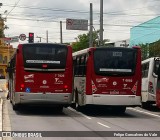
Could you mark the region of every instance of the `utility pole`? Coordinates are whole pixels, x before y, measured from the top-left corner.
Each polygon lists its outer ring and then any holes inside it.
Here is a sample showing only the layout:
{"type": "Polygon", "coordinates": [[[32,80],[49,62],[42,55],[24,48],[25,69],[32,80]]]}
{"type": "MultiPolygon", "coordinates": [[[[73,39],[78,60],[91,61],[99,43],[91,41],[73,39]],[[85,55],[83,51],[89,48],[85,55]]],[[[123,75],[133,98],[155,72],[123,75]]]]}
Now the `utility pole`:
{"type": "Polygon", "coordinates": [[[93,7],[91,2],[90,5],[90,27],[89,36],[90,34],[89,39],[89,47],[93,47],[93,7]]]}
{"type": "Polygon", "coordinates": [[[60,43],[62,44],[63,43],[62,34],[62,21],[60,21],[60,43]]]}
{"type": "Polygon", "coordinates": [[[100,45],[103,45],[103,0],[100,0],[100,45]]]}
{"type": "Polygon", "coordinates": [[[46,40],[48,44],[48,29],[46,32],[46,40]]]}

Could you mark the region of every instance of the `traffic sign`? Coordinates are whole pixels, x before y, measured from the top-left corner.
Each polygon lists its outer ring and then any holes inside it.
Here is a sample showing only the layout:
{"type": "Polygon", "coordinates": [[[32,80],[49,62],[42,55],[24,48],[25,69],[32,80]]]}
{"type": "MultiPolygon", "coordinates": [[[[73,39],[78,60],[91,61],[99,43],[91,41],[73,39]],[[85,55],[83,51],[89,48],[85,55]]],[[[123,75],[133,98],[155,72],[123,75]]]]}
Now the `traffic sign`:
{"type": "Polygon", "coordinates": [[[66,29],[69,30],[88,30],[88,20],[82,19],[66,19],[66,29]]]}
{"type": "Polygon", "coordinates": [[[19,38],[22,42],[23,41],[26,39],[26,35],[24,34],[20,34],[19,38]]]}
{"type": "Polygon", "coordinates": [[[15,37],[6,37],[2,39],[7,43],[11,43],[18,42],[19,41],[19,37],[17,36],[13,36],[15,37]]]}

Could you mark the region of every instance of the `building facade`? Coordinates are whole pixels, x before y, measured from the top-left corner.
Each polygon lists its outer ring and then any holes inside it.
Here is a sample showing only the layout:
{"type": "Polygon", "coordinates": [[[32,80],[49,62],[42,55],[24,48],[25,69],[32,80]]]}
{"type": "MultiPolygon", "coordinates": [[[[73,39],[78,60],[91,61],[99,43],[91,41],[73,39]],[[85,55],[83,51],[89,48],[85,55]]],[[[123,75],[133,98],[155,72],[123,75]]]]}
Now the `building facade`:
{"type": "Polygon", "coordinates": [[[158,41],[160,38],[160,16],[157,17],[143,23],[133,27],[132,29],[131,27],[130,34],[130,46],[133,46],[141,44],[148,44],[158,41]]]}
{"type": "Polygon", "coordinates": [[[6,44],[4,37],[4,31],[3,33],[4,29],[4,21],[0,16],[0,79],[5,79],[6,77],[6,70],[8,63],[9,62],[11,57],[15,51],[15,48],[11,47],[13,46],[11,45],[6,44]]]}

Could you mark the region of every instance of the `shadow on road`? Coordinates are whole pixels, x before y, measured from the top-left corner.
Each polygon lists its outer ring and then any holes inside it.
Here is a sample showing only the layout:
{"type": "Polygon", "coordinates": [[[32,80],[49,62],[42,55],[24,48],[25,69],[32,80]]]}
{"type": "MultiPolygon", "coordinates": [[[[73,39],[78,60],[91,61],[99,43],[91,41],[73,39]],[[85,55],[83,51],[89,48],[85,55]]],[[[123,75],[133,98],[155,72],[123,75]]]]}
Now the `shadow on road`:
{"type": "Polygon", "coordinates": [[[15,111],[17,115],[23,115],[27,116],[25,115],[32,116],[37,116],[35,115],[42,116],[50,116],[54,117],[61,116],[65,116],[65,115],[61,109],[59,111],[59,109],[55,107],[41,106],[23,106],[19,107],[19,109],[15,111]]]}
{"type": "Polygon", "coordinates": [[[110,117],[115,118],[119,117],[124,118],[132,118],[136,117],[132,115],[125,112],[123,113],[117,112],[113,109],[108,107],[102,106],[90,106],[90,107],[83,109],[77,111],[79,111],[84,114],[88,116],[97,117],[110,117]]]}
{"type": "Polygon", "coordinates": [[[146,108],[145,109],[149,111],[156,112],[160,112],[160,108],[159,108],[155,105],[151,105],[146,108]]]}

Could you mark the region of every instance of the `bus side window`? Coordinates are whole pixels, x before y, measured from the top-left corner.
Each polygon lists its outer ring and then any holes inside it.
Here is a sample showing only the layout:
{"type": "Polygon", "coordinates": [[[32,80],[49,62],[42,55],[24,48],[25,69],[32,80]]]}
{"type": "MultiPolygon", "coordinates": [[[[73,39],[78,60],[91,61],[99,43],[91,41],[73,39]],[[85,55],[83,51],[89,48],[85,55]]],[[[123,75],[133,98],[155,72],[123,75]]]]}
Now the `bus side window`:
{"type": "Polygon", "coordinates": [[[158,82],[160,79],[160,67],[159,65],[157,72],[158,78],[158,82]]]}
{"type": "Polygon", "coordinates": [[[149,66],[149,62],[147,63],[142,65],[142,78],[144,78],[148,77],[149,66]]]}
{"type": "Polygon", "coordinates": [[[154,61],[154,71],[153,69],[154,74],[158,75],[159,65],[159,61],[154,61]]]}
{"type": "Polygon", "coordinates": [[[81,70],[82,74],[81,72],[82,76],[84,76],[86,75],[86,55],[83,55],[81,58],[81,70]]]}
{"type": "Polygon", "coordinates": [[[82,64],[83,66],[83,56],[80,56],[79,58],[79,62],[78,75],[81,76],[83,75],[82,64]]]}
{"type": "Polygon", "coordinates": [[[84,59],[83,72],[84,77],[86,74],[86,70],[87,66],[86,68],[87,62],[87,54],[86,56],[85,54],[84,59]]]}
{"type": "Polygon", "coordinates": [[[74,60],[74,75],[78,75],[78,61],[77,56],[74,60]]]}

